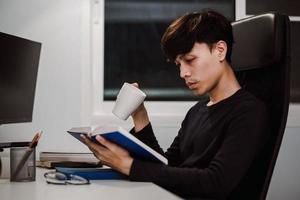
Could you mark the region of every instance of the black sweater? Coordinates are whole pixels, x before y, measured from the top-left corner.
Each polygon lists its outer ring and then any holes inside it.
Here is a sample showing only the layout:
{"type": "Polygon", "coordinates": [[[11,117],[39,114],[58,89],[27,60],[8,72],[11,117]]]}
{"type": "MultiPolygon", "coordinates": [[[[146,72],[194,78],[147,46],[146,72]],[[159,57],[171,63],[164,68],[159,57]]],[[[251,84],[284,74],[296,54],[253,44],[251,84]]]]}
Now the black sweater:
{"type": "Polygon", "coordinates": [[[185,198],[206,197],[221,199],[226,199],[230,194],[234,190],[238,187],[242,179],[257,156],[268,138],[267,129],[267,117],[265,105],[244,89],[241,89],[233,95],[211,106],[206,106],[208,100],[200,101],[189,110],[182,124],[178,134],[165,154],[161,149],[154,135],[151,125],[150,123],[142,130],[136,133],[132,130],[132,134],[154,149],[167,157],[168,161],[168,165],[155,163],[134,159],[130,172],[129,178],[134,181],[148,181],[153,182],[178,195],[185,198]]]}

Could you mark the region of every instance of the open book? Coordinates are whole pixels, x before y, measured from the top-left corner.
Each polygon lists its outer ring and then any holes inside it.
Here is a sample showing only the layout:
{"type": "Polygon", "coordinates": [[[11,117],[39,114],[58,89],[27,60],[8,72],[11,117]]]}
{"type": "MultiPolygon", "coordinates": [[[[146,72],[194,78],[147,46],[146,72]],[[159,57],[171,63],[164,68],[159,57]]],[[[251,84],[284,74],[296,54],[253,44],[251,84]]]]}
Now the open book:
{"type": "Polygon", "coordinates": [[[133,158],[138,158],[136,159],[158,162],[166,164],[168,163],[168,162],[166,158],[148,146],[121,127],[117,126],[99,126],[94,129],[90,127],[82,127],[72,128],[68,131],[66,131],[82,142],[80,136],[80,134],[86,134],[91,133],[92,137],[91,138],[94,142],[99,143],[96,139],[96,135],[100,135],[106,139],[120,146],[128,151],[133,158]]]}

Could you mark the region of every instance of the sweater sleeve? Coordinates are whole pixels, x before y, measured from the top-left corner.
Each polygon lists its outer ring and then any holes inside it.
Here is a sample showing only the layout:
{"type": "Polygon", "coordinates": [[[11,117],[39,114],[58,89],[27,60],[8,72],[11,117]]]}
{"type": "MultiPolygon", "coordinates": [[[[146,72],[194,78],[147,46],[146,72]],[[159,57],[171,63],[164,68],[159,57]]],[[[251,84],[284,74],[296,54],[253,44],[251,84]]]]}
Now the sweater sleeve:
{"type": "MultiPolygon", "coordinates": [[[[182,159],[180,155],[180,150],[179,143],[182,132],[182,128],[179,130],[178,134],[173,141],[171,145],[167,150],[164,154],[164,152],[162,148],[160,146],[155,136],[150,122],[148,125],[144,127],[141,131],[137,132],[134,131],[134,128],[130,130],[130,133],[143,142],[162,155],[166,157],[168,161],[168,165],[173,166],[178,166],[182,161],[182,159]]],[[[188,115],[188,113],[186,117],[180,126],[183,127],[188,115]]]]}
{"type": "Polygon", "coordinates": [[[265,133],[267,122],[266,112],[265,107],[259,107],[256,109],[250,106],[245,106],[237,112],[232,118],[225,132],[223,142],[220,148],[212,160],[206,168],[186,168],[147,162],[135,159],[131,167],[129,178],[134,181],[148,181],[153,182],[175,193],[185,197],[189,197],[199,196],[204,197],[223,198],[229,195],[230,192],[234,189],[245,174],[248,169],[263,145],[265,144],[267,138],[265,133]]]}
{"type": "Polygon", "coordinates": [[[151,123],[150,123],[147,125],[141,130],[137,132],[135,132],[134,128],[130,130],[130,133],[147,145],[165,157],[164,152],[160,146],[154,134],[151,123]]]}

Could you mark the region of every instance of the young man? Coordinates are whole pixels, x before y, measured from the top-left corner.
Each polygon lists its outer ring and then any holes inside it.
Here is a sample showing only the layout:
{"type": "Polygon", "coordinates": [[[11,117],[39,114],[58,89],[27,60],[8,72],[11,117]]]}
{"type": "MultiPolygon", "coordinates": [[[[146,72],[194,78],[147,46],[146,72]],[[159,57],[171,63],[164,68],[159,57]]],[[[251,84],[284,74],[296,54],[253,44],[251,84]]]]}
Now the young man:
{"type": "Polygon", "coordinates": [[[263,103],[242,88],[239,84],[230,65],[233,39],[231,23],[222,15],[213,11],[207,11],[200,13],[189,13],[175,20],[167,29],[162,39],[162,49],[170,61],[174,62],[180,69],[180,75],[184,80],[187,86],[198,96],[208,94],[208,99],[200,101],[189,110],[176,137],[168,150],[164,153],[160,147],[153,133],[146,109],[142,104],[132,115],[135,127],[131,132],[139,139],[167,157],[169,164],[165,165],[143,161],[130,157],[128,152],[100,137],[96,139],[106,147],[93,143],[87,138],[83,137],[87,145],[101,161],[127,175],[134,181],[151,181],[185,198],[203,198],[232,199],[235,192],[243,192],[243,180],[258,156],[267,139],[266,133],[267,121],[266,109],[263,103]]]}

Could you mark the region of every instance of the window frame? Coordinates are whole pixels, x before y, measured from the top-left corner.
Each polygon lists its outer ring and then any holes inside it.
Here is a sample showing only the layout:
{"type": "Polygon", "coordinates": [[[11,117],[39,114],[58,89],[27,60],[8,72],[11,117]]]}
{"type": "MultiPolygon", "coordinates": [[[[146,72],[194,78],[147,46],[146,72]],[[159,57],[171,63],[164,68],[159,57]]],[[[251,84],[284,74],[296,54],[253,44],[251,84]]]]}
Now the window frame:
{"type": "MultiPolygon", "coordinates": [[[[104,93],[104,21],[104,0],[93,0],[91,1],[86,1],[82,9],[82,48],[81,54],[82,58],[81,69],[81,120],[82,124],[87,124],[92,125],[110,123],[118,124],[128,128],[133,125],[132,120],[123,121],[114,116],[111,111],[115,101],[104,101],[103,97],[104,93]]],[[[151,122],[157,126],[162,127],[179,127],[189,108],[193,106],[197,101],[149,101],[145,103],[151,122]]],[[[292,103],[290,105],[287,126],[292,127],[300,127],[300,103],[292,103]]],[[[250,16],[251,15],[246,15],[246,0],[235,1],[235,14],[236,20],[250,16]]],[[[300,21],[300,17],[290,17],[291,21],[300,21]]]]}

